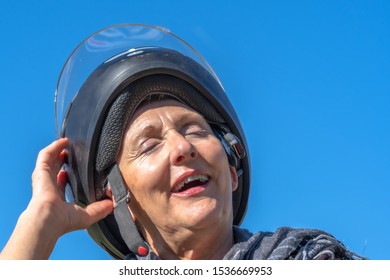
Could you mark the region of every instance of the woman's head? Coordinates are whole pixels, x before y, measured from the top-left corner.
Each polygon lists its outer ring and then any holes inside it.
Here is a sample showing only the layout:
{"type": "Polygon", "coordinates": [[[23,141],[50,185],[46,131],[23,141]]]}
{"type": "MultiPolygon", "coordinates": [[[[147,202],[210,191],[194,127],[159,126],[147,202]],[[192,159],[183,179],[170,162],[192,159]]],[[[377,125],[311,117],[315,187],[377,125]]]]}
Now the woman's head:
{"type": "Polygon", "coordinates": [[[164,99],[147,102],[138,108],[133,115],[125,132],[120,154],[117,162],[125,182],[130,190],[132,199],[129,205],[145,236],[153,235],[155,230],[160,234],[184,231],[194,232],[210,228],[221,228],[221,224],[229,226],[233,224],[232,192],[238,187],[236,168],[230,165],[225,151],[221,143],[204,117],[192,108],[172,98],[164,99]]]}
{"type": "MultiPolygon", "coordinates": [[[[138,174],[149,169],[141,168],[136,172],[136,167],[150,159],[136,160],[124,173],[126,145],[131,142],[127,135],[133,131],[130,127],[136,122],[137,118],[154,111],[169,118],[170,110],[177,112],[188,110],[201,117],[207,125],[208,140],[198,148],[201,152],[195,152],[195,146],[180,133],[172,134],[180,137],[169,138],[169,142],[181,140],[181,145],[194,150],[195,159],[190,163],[196,166],[186,166],[189,171],[195,168],[215,170],[221,168],[222,177],[217,177],[204,171],[196,171],[190,181],[194,179],[206,182],[237,181],[237,187],[233,184],[226,184],[232,190],[224,193],[228,200],[226,205],[233,204],[232,214],[228,214],[235,224],[240,224],[245,214],[249,190],[250,169],[248,152],[245,156],[246,140],[239,120],[220,82],[203,58],[187,44],[172,34],[163,29],[137,25],[122,25],[103,30],[86,39],[72,54],[65,65],[59,81],[56,97],[56,113],[58,125],[61,129],[60,136],[67,136],[70,140],[68,173],[75,202],[82,205],[104,198],[107,179],[114,165],[119,165],[124,178],[134,197],[131,204],[139,218],[145,220],[151,217],[152,209],[150,213],[143,212],[147,206],[141,205],[141,192],[138,196],[133,180],[145,179],[154,187],[153,180],[165,180],[166,185],[173,184],[165,178],[176,178],[181,168],[171,167],[167,173],[167,159],[158,166],[162,171],[158,175],[146,174],[142,177],[132,176],[126,178],[128,172],[138,174]],[[87,77],[78,87],[74,85],[71,78],[79,77],[80,70],[96,57],[102,58],[107,51],[111,55],[91,69],[89,75],[82,74],[87,77]],[[210,162],[221,157],[228,160],[227,165],[215,166],[210,162]],[[205,155],[202,148],[212,144],[212,148],[210,154],[205,155]],[[156,96],[171,97],[157,102],[156,96]]],[[[96,242],[116,257],[122,258],[128,250],[119,229],[121,222],[114,217],[108,217],[88,230],[96,242]]],[[[174,150],[167,149],[173,145],[166,146],[164,155],[174,154],[174,150]]],[[[209,199],[210,205],[217,205],[213,211],[218,209],[217,199],[209,199]]],[[[198,220],[202,220],[200,211],[198,220]]]]}

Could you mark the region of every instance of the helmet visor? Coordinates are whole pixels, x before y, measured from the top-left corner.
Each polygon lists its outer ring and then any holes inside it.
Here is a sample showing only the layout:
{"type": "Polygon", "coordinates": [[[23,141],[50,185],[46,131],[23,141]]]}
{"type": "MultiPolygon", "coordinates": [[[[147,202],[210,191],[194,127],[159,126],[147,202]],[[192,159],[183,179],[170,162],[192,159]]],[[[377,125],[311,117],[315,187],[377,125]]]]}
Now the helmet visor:
{"type": "Polygon", "coordinates": [[[126,24],[106,28],[93,34],[80,43],[68,58],[61,72],[57,85],[55,96],[55,111],[56,131],[58,137],[62,137],[64,120],[70,105],[83,84],[95,69],[102,64],[120,55],[127,54],[128,56],[140,54],[144,48],[148,48],[161,47],[177,51],[185,55],[199,63],[205,69],[212,74],[222,87],[220,82],[211,68],[202,56],[187,43],[166,29],[152,26],[132,24],[126,24]]]}

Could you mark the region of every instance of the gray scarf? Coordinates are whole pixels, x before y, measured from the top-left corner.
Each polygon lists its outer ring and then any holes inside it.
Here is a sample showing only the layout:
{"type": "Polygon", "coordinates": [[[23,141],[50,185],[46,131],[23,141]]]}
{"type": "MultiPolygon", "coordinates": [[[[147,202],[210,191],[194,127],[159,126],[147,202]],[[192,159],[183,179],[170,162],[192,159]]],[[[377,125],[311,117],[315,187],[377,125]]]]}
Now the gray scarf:
{"type": "MultiPolygon", "coordinates": [[[[335,259],[344,260],[355,260],[364,258],[348,250],[341,242],[337,240],[331,235],[323,231],[314,229],[294,229],[287,227],[278,228],[274,233],[268,232],[258,232],[254,234],[245,229],[237,227],[233,227],[235,243],[225,256],[223,260],[331,260],[335,259]]],[[[140,259],[145,260],[157,260],[161,259],[155,253],[151,251],[147,256],[141,258],[131,253],[125,258],[132,260],[140,259]]]]}

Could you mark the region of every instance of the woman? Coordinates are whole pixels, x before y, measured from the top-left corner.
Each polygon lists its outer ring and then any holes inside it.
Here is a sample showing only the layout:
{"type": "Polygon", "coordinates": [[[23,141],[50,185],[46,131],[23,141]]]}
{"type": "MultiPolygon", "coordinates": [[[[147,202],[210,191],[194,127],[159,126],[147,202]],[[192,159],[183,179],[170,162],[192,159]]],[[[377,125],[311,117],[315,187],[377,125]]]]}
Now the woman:
{"type": "Polygon", "coordinates": [[[97,32],[81,43],[72,54],[63,68],[56,93],[56,112],[58,131],[61,138],[43,150],[39,155],[33,177],[33,197],[26,211],[22,214],[14,233],[2,254],[4,258],[48,258],[58,238],[69,231],[86,228],[97,243],[115,258],[138,259],[348,259],[359,258],[327,233],[316,230],[281,228],[274,233],[260,232],[253,234],[239,226],[245,215],[250,187],[250,164],[245,136],[239,120],[216,75],[200,55],[181,39],[163,29],[140,25],[120,25],[97,32]],[[73,199],[72,203],[65,203],[65,188],[73,199]],[[28,248],[22,251],[10,248],[21,248],[22,244],[28,248]],[[32,242],[25,237],[34,236],[32,242]]]}

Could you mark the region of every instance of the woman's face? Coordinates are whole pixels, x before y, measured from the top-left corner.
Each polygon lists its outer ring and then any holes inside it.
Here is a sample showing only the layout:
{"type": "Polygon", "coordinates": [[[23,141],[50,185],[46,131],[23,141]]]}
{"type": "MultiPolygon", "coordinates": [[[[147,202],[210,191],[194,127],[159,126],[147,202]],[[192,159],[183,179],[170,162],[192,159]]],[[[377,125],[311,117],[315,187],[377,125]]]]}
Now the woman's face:
{"type": "Polygon", "coordinates": [[[227,156],[220,141],[216,138],[208,123],[201,115],[180,102],[173,100],[162,100],[153,102],[140,107],[134,114],[126,131],[118,163],[120,169],[125,182],[129,188],[132,196],[130,207],[143,229],[149,232],[155,230],[170,232],[176,232],[183,229],[188,230],[194,230],[226,224],[232,225],[232,191],[236,189],[238,184],[236,170],[229,165],[227,156]]]}

